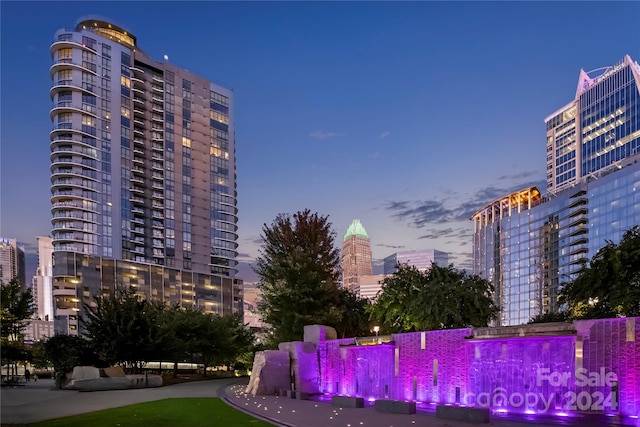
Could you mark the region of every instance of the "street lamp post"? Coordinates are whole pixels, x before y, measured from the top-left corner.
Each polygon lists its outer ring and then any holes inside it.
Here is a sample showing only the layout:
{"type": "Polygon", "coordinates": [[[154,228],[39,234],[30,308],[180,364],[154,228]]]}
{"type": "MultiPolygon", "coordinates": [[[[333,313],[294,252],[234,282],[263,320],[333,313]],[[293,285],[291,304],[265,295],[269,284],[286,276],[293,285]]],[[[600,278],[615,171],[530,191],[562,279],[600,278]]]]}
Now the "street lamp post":
{"type": "Polygon", "coordinates": [[[378,334],[380,330],[380,327],[376,325],[375,327],[374,325],[373,331],[375,332],[376,336],[376,343],[380,343],[379,342],[378,334]]]}

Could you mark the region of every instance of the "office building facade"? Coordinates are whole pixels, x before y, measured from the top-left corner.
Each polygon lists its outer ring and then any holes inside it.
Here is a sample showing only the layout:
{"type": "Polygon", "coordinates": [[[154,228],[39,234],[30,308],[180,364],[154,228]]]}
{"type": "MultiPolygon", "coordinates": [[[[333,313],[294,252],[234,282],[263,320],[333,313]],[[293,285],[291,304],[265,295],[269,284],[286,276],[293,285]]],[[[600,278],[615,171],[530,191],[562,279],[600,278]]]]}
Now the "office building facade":
{"type": "Polygon", "coordinates": [[[491,281],[496,288],[495,300],[502,310],[497,325],[504,326],[524,324],[537,315],[556,312],[560,309],[558,298],[563,284],[573,280],[584,262],[589,260],[609,241],[619,243],[625,231],[640,223],[640,118],[640,66],[627,57],[595,78],[581,70],[576,99],[547,118],[548,195],[544,196],[537,187],[529,187],[492,201],[477,211],[471,218],[474,223],[473,248],[474,273],[491,281]]]}
{"type": "Polygon", "coordinates": [[[84,19],[73,28],[58,30],[50,49],[53,63],[49,72],[53,82],[50,92],[52,102],[51,165],[53,272],[53,289],[57,332],[77,332],[84,305],[94,294],[120,286],[131,287],[146,297],[222,314],[242,310],[241,280],[237,279],[237,217],[233,93],[229,90],[167,62],[153,60],[138,47],[136,37],[126,30],[104,20],[84,19]]]}
{"type": "Polygon", "coordinates": [[[354,219],[348,228],[344,237],[341,258],[342,277],[343,286],[354,291],[358,283],[358,277],[373,275],[373,268],[371,246],[370,239],[364,227],[359,219],[354,219]]]}
{"type": "Polygon", "coordinates": [[[396,272],[398,264],[406,264],[414,267],[423,272],[431,268],[432,263],[445,268],[448,264],[448,253],[436,250],[417,250],[415,251],[405,251],[395,253],[384,258],[384,275],[394,274],[396,272]]]}
{"type": "Polygon", "coordinates": [[[16,239],[0,237],[0,281],[5,284],[8,284],[13,278],[17,279],[22,286],[26,286],[25,255],[24,248],[18,245],[16,239]]]}

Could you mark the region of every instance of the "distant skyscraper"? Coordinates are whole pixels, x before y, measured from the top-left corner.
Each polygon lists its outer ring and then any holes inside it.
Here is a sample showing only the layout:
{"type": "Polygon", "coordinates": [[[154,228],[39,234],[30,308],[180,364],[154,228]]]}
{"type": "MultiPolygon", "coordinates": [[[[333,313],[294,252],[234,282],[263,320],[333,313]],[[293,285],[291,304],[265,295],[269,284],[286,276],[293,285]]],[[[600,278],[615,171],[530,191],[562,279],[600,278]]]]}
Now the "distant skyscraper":
{"type": "Polygon", "coordinates": [[[35,317],[38,319],[53,321],[54,317],[53,305],[52,286],[53,275],[52,260],[53,249],[51,237],[37,237],[38,245],[38,265],[37,270],[32,282],[32,289],[34,301],[36,308],[35,317]]]}
{"type": "Polygon", "coordinates": [[[414,251],[406,251],[394,253],[384,259],[384,275],[392,274],[396,272],[397,263],[406,264],[414,267],[423,272],[431,268],[432,262],[442,267],[446,267],[448,264],[448,253],[436,250],[418,250],[414,251]]]}
{"type": "Polygon", "coordinates": [[[165,61],[155,61],[141,50],[134,35],[111,23],[95,19],[85,19],[74,28],[58,30],[50,50],[53,61],[50,72],[53,83],[50,94],[52,100],[51,167],[53,268],[56,327],[57,332],[76,333],[85,302],[98,292],[120,286],[131,287],[147,297],[219,314],[226,314],[242,310],[241,281],[235,278],[237,261],[237,214],[233,92],[165,61]]]}
{"type": "Polygon", "coordinates": [[[343,242],[341,262],[343,281],[343,286],[352,290],[358,284],[358,277],[373,275],[373,267],[372,260],[371,243],[364,227],[358,219],[354,219],[348,228],[343,242]]]}
{"type": "Polygon", "coordinates": [[[597,76],[591,77],[581,69],[575,97],[572,101],[545,119],[547,131],[547,190],[552,194],[576,184],[588,176],[596,177],[613,165],[640,152],[640,129],[637,125],[640,121],[640,97],[638,89],[640,84],[640,68],[627,54],[622,61],[613,66],[605,68],[604,72],[597,76]]]}
{"type": "Polygon", "coordinates": [[[359,297],[368,299],[373,300],[377,297],[378,293],[381,289],[381,282],[389,275],[381,274],[375,275],[358,277],[357,285],[354,289],[359,297]]]}
{"type": "Polygon", "coordinates": [[[0,238],[0,280],[5,284],[9,283],[12,279],[16,278],[23,287],[26,286],[25,257],[24,249],[20,247],[15,239],[5,238],[0,238]]]}
{"type": "Polygon", "coordinates": [[[564,284],[574,279],[584,263],[589,260],[609,241],[618,243],[627,230],[640,223],[640,66],[626,55],[624,60],[593,78],[581,70],[576,98],[569,104],[547,118],[547,172],[549,195],[544,197],[536,187],[529,187],[494,200],[477,211],[471,218],[474,223],[473,252],[474,273],[492,282],[495,287],[495,300],[502,310],[497,324],[504,326],[524,324],[537,315],[556,312],[560,309],[558,298],[564,284]]]}

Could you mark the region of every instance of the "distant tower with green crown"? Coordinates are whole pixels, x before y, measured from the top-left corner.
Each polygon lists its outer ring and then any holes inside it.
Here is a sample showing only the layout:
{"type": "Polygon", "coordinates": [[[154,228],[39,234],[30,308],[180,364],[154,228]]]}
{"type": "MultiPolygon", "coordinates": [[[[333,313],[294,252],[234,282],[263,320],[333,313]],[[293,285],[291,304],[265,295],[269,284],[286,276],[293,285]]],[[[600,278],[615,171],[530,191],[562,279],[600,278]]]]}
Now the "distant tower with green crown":
{"type": "Polygon", "coordinates": [[[353,290],[357,289],[359,277],[373,275],[371,244],[368,234],[359,219],[354,219],[348,228],[344,237],[341,261],[343,286],[353,290]]]}

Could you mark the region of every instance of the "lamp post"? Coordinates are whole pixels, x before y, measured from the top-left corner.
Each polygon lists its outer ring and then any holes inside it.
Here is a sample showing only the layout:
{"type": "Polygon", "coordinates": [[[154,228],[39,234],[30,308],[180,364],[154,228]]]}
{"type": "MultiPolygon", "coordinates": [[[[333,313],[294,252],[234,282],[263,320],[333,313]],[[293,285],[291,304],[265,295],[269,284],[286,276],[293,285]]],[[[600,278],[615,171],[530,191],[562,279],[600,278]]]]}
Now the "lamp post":
{"type": "Polygon", "coordinates": [[[375,332],[376,336],[376,343],[379,343],[378,334],[380,330],[380,327],[376,325],[375,327],[374,325],[373,331],[375,332]]]}

